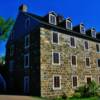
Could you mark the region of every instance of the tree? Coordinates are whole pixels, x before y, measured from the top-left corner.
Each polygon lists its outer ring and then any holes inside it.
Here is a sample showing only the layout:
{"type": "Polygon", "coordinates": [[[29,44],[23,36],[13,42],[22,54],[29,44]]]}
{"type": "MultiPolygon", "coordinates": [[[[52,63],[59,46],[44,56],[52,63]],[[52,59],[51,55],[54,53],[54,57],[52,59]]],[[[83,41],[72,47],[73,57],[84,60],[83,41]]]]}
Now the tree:
{"type": "Polygon", "coordinates": [[[0,17],[0,42],[5,41],[7,40],[11,29],[14,23],[14,20],[12,18],[8,18],[6,21],[3,17],[0,17]]]}

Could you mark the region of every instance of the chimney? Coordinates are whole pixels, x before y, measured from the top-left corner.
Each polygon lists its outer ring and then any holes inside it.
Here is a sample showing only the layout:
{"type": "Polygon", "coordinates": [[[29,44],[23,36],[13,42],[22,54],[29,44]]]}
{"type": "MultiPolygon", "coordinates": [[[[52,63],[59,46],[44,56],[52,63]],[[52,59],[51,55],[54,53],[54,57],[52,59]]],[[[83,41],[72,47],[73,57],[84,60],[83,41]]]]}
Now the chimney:
{"type": "Polygon", "coordinates": [[[27,12],[28,7],[26,6],[28,5],[23,4],[19,7],[19,11],[23,12],[27,12]]]}

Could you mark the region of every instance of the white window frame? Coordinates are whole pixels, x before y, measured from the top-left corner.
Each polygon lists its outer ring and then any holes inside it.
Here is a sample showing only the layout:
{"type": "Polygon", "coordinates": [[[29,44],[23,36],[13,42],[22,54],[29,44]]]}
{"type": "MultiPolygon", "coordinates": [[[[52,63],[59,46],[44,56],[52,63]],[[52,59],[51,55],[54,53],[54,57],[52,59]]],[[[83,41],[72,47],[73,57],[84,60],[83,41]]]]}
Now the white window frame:
{"type": "Polygon", "coordinates": [[[91,31],[91,33],[92,37],[96,38],[96,30],[92,28],[91,31]],[[93,31],[95,31],[95,36],[93,35],[93,31]]]}
{"type": "Polygon", "coordinates": [[[66,29],[72,30],[72,23],[70,20],[66,19],[66,29]],[[71,24],[71,28],[68,27],[68,22],[70,22],[71,24]]]}
{"type": "Polygon", "coordinates": [[[49,14],[49,23],[55,25],[57,25],[57,19],[55,15],[51,14],[49,14]],[[52,23],[51,20],[51,16],[55,17],[55,23],[52,23]]]}
{"type": "Polygon", "coordinates": [[[71,66],[73,67],[77,67],[77,55],[71,55],[71,66]],[[73,65],[72,62],[72,56],[75,56],[76,58],[76,65],[73,65]]]}
{"type": "Polygon", "coordinates": [[[85,57],[85,64],[86,68],[91,68],[91,65],[90,57],[85,57]],[[86,58],[89,58],[89,64],[90,66],[87,66],[86,63],[86,58]]]}
{"type": "Polygon", "coordinates": [[[51,34],[52,44],[58,44],[59,46],[59,41],[60,35],[59,37],[60,33],[55,31],[54,31],[50,32],[53,34],[51,34]],[[53,42],[53,35],[54,33],[58,35],[58,43],[53,42]]]}
{"type": "Polygon", "coordinates": [[[70,36],[70,47],[72,48],[76,48],[76,38],[72,36],[70,36]],[[71,38],[74,38],[75,46],[72,46],[71,43],[71,38]]]}
{"type": "Polygon", "coordinates": [[[84,25],[81,25],[80,23],[80,33],[83,34],[85,34],[85,29],[84,25]],[[81,29],[82,29],[83,26],[84,28],[84,33],[83,33],[81,29]]]}
{"type": "Polygon", "coordinates": [[[100,60],[100,58],[97,58],[96,60],[97,68],[100,69],[100,67],[98,65],[98,60],[100,60]]]}
{"type": "Polygon", "coordinates": [[[89,50],[90,45],[89,47],[89,42],[88,40],[84,40],[84,50],[90,51],[89,50]],[[88,49],[85,48],[85,42],[87,42],[88,44],[88,49]]]}
{"type": "Polygon", "coordinates": [[[15,63],[14,62],[14,60],[10,60],[9,65],[9,71],[12,72],[13,72],[13,70],[14,64],[13,66],[11,65],[15,63]]]}
{"type": "Polygon", "coordinates": [[[72,77],[72,88],[74,89],[78,87],[79,86],[78,79],[78,75],[72,75],[71,79],[72,77]],[[73,86],[73,77],[77,77],[77,86],[73,86]]]}
{"type": "Polygon", "coordinates": [[[98,43],[95,44],[99,46],[99,52],[98,52],[96,47],[96,53],[100,53],[100,44],[98,43]]]}
{"type": "Polygon", "coordinates": [[[61,90],[61,78],[62,80],[61,76],[62,75],[53,75],[53,90],[61,90]],[[60,87],[54,87],[54,77],[59,77],[60,81],[59,79],[60,83],[60,87]]]}
{"type": "Polygon", "coordinates": [[[52,51],[52,65],[60,65],[60,52],[56,52],[52,51]],[[58,53],[59,57],[59,63],[54,63],[53,53],[54,55],[54,53],[58,53]]]}
{"type": "Polygon", "coordinates": [[[25,36],[24,46],[26,48],[24,49],[29,48],[30,44],[30,35],[29,34],[25,36]],[[26,45],[26,41],[28,37],[28,45],[26,45]]]}
{"type": "Polygon", "coordinates": [[[10,56],[13,56],[14,54],[14,45],[11,45],[10,48],[10,56]]]}
{"type": "Polygon", "coordinates": [[[91,82],[93,80],[92,75],[85,75],[85,83],[87,83],[87,79],[88,77],[91,78],[91,82]]]}
{"type": "Polygon", "coordinates": [[[30,80],[29,76],[24,76],[24,93],[29,93],[30,89],[30,80]],[[25,81],[27,78],[29,83],[28,82],[29,87],[28,85],[28,91],[25,91],[25,83],[26,85],[25,81]]]}
{"type": "Polygon", "coordinates": [[[29,65],[30,59],[29,53],[25,54],[24,57],[24,68],[29,68],[29,67],[30,63],[29,65]],[[26,67],[25,63],[25,59],[27,59],[25,57],[28,56],[28,65],[26,67]]]}
{"type": "Polygon", "coordinates": [[[98,79],[98,84],[100,84],[100,79],[99,81],[100,76],[99,74],[98,79]]]}

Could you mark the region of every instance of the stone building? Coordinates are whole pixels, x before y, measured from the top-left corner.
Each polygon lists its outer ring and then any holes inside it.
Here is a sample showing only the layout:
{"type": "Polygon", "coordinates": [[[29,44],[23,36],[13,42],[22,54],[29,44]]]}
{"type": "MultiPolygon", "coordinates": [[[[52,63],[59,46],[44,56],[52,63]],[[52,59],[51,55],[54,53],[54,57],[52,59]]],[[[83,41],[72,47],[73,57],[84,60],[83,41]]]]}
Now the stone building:
{"type": "Polygon", "coordinates": [[[86,29],[83,23],[81,23],[78,25],[73,27],[72,21],[71,18],[64,19],[63,17],[53,11],[49,12],[47,15],[43,16],[38,16],[27,12],[27,6],[25,5],[21,5],[19,9],[19,13],[16,19],[16,21],[11,34],[8,40],[6,47],[7,51],[6,52],[6,65],[9,65],[9,79],[8,83],[9,93],[19,94],[32,95],[46,97],[51,97],[60,96],[64,93],[69,96],[73,94],[74,90],[75,89],[79,86],[90,82],[91,80],[95,80],[99,85],[100,83],[100,34],[96,32],[95,28],[93,28],[86,30],[86,29]]]}

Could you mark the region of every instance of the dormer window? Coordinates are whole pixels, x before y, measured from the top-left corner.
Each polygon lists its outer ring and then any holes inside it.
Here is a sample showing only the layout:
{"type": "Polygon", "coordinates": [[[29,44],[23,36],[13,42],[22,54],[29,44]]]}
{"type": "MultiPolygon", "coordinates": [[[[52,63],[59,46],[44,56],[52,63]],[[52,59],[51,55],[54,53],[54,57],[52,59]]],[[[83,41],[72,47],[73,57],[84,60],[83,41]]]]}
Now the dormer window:
{"type": "Polygon", "coordinates": [[[83,24],[80,24],[80,33],[85,34],[85,28],[83,24]]]}
{"type": "Polygon", "coordinates": [[[49,23],[55,25],[57,24],[56,20],[56,16],[52,14],[49,14],[49,23]]]}
{"type": "Polygon", "coordinates": [[[96,31],[93,27],[91,30],[92,37],[96,38],[96,31]]]}
{"type": "Polygon", "coordinates": [[[68,20],[67,18],[66,23],[66,29],[68,29],[72,30],[72,24],[71,20],[68,20]]]}

